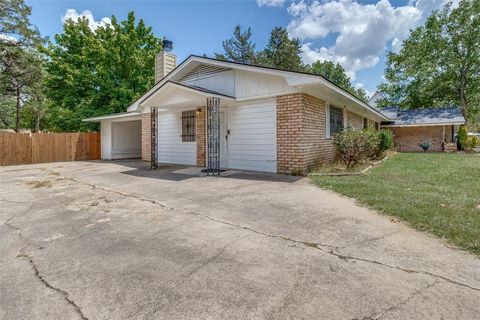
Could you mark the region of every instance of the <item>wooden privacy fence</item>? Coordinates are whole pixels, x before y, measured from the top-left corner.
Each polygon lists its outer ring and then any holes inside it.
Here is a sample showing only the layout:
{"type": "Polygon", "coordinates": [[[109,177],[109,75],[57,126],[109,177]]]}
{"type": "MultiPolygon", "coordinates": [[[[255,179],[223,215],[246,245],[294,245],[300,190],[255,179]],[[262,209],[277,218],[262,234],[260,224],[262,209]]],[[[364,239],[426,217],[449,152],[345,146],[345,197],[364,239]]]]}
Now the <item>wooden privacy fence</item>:
{"type": "Polygon", "coordinates": [[[30,164],[37,163],[84,160],[95,160],[100,159],[100,133],[22,133],[0,132],[0,165],[30,164]]]}

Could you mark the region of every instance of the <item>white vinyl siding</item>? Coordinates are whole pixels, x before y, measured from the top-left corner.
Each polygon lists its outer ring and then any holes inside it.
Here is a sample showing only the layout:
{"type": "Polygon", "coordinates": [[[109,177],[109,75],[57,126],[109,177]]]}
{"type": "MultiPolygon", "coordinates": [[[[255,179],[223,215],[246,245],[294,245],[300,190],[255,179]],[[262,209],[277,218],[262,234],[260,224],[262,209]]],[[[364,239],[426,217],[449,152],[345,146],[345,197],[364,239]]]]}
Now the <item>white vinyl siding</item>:
{"type": "Polygon", "coordinates": [[[196,165],[196,142],[182,142],[182,111],[169,111],[165,112],[161,111],[158,114],[158,163],[168,163],[190,165],[196,165]]]}
{"type": "Polygon", "coordinates": [[[228,109],[228,129],[230,132],[228,139],[228,166],[231,168],[260,171],[272,172],[276,172],[276,105],[274,100],[270,99],[269,100],[230,107],[228,109]]]}

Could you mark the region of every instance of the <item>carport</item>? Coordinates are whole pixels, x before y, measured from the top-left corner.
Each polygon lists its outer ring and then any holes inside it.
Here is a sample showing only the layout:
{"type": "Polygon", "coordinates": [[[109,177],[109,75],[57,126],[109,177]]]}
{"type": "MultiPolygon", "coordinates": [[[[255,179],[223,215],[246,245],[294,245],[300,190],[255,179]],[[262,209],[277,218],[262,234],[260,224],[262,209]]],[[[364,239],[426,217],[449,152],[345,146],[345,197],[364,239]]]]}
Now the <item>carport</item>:
{"type": "Polygon", "coordinates": [[[86,119],[83,121],[90,122],[101,122],[101,159],[106,160],[141,158],[141,114],[137,112],[128,112],[126,113],[112,114],[110,115],[86,119]]]}

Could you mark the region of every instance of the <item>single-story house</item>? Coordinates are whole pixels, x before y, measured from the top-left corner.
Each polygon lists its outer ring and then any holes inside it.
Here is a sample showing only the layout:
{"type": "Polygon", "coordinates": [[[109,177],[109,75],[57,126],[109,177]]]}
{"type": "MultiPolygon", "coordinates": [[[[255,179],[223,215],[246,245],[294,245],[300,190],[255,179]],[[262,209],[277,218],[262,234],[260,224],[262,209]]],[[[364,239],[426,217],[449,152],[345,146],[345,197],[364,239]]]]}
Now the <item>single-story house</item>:
{"type": "Polygon", "coordinates": [[[456,150],[456,143],[455,136],[460,125],[465,124],[465,120],[458,108],[453,107],[451,108],[428,108],[401,110],[397,108],[389,108],[381,109],[392,121],[386,122],[382,122],[381,127],[393,131],[394,135],[394,144],[397,151],[402,152],[417,152],[422,150],[420,144],[429,142],[431,151],[445,151],[449,146],[449,150],[456,150]]]}
{"type": "Polygon", "coordinates": [[[128,112],[87,119],[101,123],[102,159],[112,159],[140,157],[155,167],[159,164],[180,164],[206,167],[210,170],[229,168],[282,173],[303,172],[321,162],[335,160],[335,149],[332,143],[332,135],[348,127],[360,129],[370,127],[379,129],[382,123],[392,128],[396,121],[381,110],[373,107],[321,76],[312,74],[225,61],[192,55],[176,67],[176,57],[171,52],[162,52],[156,56],[156,84],[140,98],[127,108],[128,112]]]}

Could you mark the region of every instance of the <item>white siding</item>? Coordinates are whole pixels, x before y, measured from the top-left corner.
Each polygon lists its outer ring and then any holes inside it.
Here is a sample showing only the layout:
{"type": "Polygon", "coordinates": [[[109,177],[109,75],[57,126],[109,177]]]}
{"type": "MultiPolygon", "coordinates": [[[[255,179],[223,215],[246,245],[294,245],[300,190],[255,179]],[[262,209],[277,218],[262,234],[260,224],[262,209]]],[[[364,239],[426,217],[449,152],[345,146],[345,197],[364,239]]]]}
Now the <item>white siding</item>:
{"type": "Polygon", "coordinates": [[[198,77],[194,77],[191,75],[181,80],[181,84],[182,83],[189,86],[195,86],[203,88],[217,92],[225,95],[232,96],[235,94],[235,82],[234,78],[235,78],[233,70],[220,70],[220,71],[204,74],[198,75],[198,77]]]}
{"type": "Polygon", "coordinates": [[[182,142],[181,111],[168,111],[164,112],[159,112],[158,121],[158,163],[167,163],[191,165],[196,165],[196,142],[182,142]]]}
{"type": "Polygon", "coordinates": [[[101,159],[106,160],[111,160],[112,158],[111,152],[112,146],[112,123],[107,121],[101,121],[101,159]]]}
{"type": "Polygon", "coordinates": [[[270,95],[286,94],[296,92],[293,88],[289,86],[287,82],[283,77],[245,71],[235,70],[235,96],[237,99],[241,99],[265,96],[270,95]]]}
{"type": "Polygon", "coordinates": [[[234,106],[228,108],[228,129],[231,131],[228,139],[228,166],[231,168],[250,170],[272,172],[276,172],[276,102],[272,99],[256,102],[234,106]]]}

